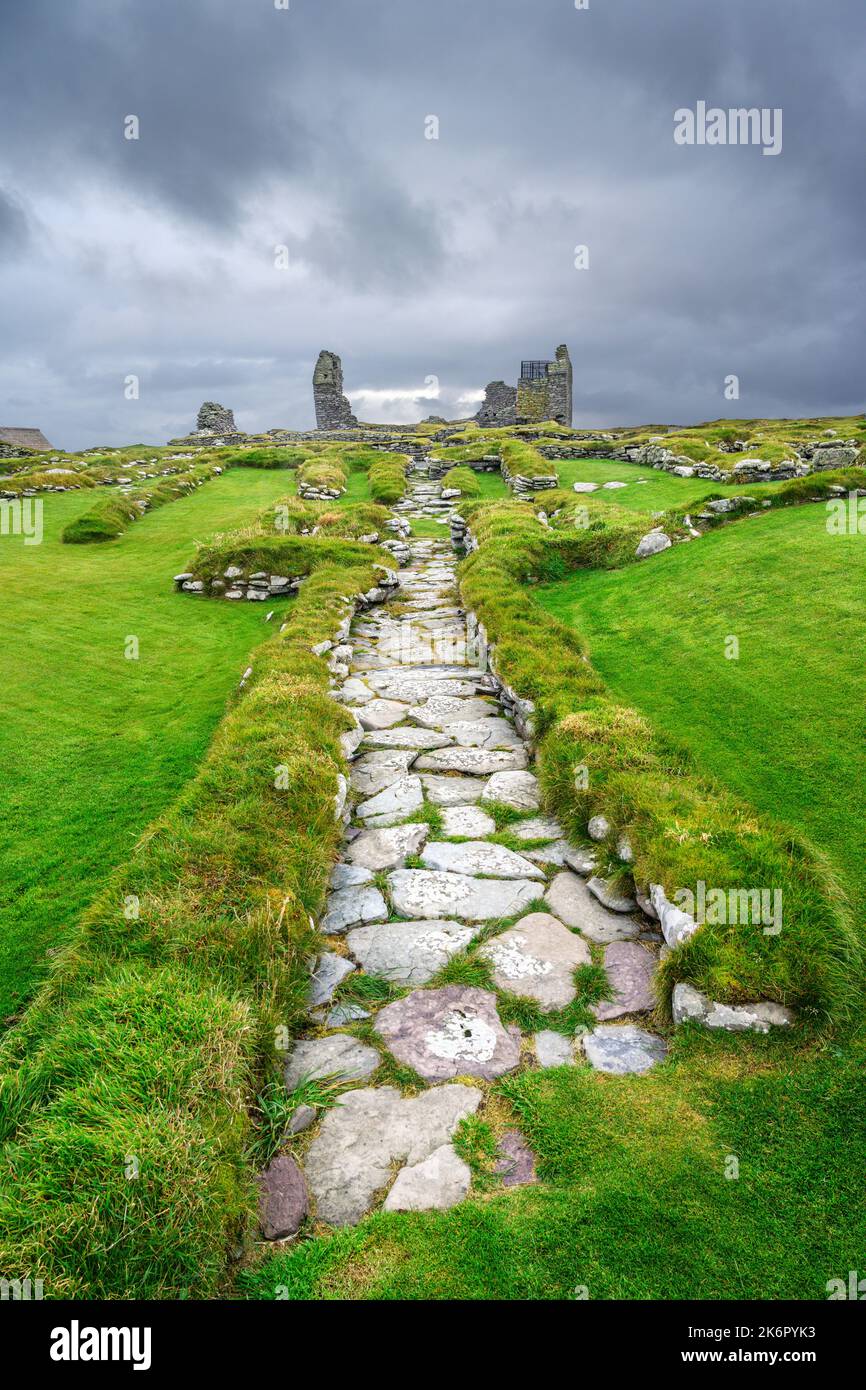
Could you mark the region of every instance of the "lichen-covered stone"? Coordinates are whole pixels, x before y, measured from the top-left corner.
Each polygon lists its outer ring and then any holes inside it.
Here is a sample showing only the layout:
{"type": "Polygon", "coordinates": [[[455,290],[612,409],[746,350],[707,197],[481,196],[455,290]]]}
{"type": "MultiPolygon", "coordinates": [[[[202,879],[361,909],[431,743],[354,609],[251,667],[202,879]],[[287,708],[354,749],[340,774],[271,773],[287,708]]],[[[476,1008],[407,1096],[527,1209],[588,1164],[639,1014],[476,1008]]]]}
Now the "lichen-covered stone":
{"type": "Polygon", "coordinates": [[[428,1081],[441,1081],[464,1075],[490,1080],[512,1070],[518,1065],[520,1054],[520,1033],[516,1027],[504,1028],[498,1016],[495,995],[479,988],[453,985],[431,990],[418,990],[382,1009],[376,1018],[375,1029],[395,1057],[428,1081]]]}
{"type": "Polygon", "coordinates": [[[535,999],[543,1013],[564,1008],[577,996],[573,978],[576,967],[592,962],[587,943],[547,913],[533,913],[523,918],[512,927],[484,944],[478,953],[491,962],[497,987],[520,996],[535,999]]]}

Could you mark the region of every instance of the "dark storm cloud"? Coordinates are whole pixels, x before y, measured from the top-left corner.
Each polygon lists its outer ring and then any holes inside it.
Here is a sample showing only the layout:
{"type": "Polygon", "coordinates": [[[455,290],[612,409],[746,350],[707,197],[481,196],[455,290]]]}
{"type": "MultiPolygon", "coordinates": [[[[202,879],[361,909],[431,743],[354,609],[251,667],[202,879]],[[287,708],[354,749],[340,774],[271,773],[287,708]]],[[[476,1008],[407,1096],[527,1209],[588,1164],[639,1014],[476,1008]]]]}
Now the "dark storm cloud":
{"type": "MultiPolygon", "coordinates": [[[[222,397],[247,428],[311,424],[311,364],[323,344],[342,352],[348,390],[420,392],[430,373],[442,381],[441,402],[420,400],[421,412],[458,413],[458,398],[499,375],[513,381],[519,360],[569,342],[575,362],[577,423],[703,419],[731,412],[721,392],[728,372],[742,377],[741,414],[842,412],[863,409],[866,90],[862,0],[791,6],[789,1],[593,0],[585,12],[562,0],[296,0],[279,12],[270,0],[30,0],[0,12],[0,413],[40,425],[61,444],[164,438],[190,427],[201,398],[222,397]],[[673,142],[673,112],[697,103],[783,108],[783,152],[769,159],[756,148],[679,147],[673,142]],[[121,384],[129,371],[141,375],[141,399],[126,403],[121,384]],[[590,246],[590,270],[574,270],[574,246],[590,246]],[[126,115],[140,118],[140,140],[122,139],[126,115]],[[428,114],[440,121],[439,141],[423,139],[428,114]],[[289,247],[289,270],[274,266],[277,246],[289,247]]],[[[376,416],[376,395],[363,397],[362,416],[376,416]]]]}

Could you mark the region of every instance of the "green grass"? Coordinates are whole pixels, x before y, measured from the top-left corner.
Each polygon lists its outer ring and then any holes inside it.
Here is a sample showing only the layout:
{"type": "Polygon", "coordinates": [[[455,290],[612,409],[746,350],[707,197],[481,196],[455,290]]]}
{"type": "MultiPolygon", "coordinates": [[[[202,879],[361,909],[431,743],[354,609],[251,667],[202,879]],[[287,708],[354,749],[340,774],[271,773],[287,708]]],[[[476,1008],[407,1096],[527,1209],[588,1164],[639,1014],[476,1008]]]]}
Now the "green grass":
{"type": "Polygon", "coordinates": [[[258,605],[212,605],[172,593],[171,578],[188,562],[193,536],[204,540],[215,530],[252,517],[271,499],[285,493],[286,476],[235,469],[189,497],[144,517],[117,541],[94,547],[61,545],[62,528],[92,505],[93,493],[52,494],[44,499],[44,544],[30,547],[9,536],[0,539],[4,600],[0,610],[0,668],[4,713],[0,725],[0,819],[9,831],[0,849],[0,1018],[18,1009],[48,966],[46,951],[63,943],[72,924],[117,863],[129,853],[141,829],[172,800],[199,763],[251,650],[270,630],[258,605]],[[125,642],[131,634],[139,639],[139,660],[124,659],[125,642]]]}
{"type": "MultiPolygon", "coordinates": [[[[860,1197],[866,1138],[860,1118],[866,1095],[863,1051],[801,1051],[794,1039],[714,1037],[689,1029],[677,1034],[670,1063],[643,1077],[604,1077],[584,1067],[525,1072],[495,1088],[508,1101],[539,1160],[540,1185],[468,1201],[448,1213],[375,1215],[356,1229],[305,1241],[261,1263],[242,1277],[242,1290],[252,1298],[410,1300],[701,1299],[824,1299],[827,1281],[862,1266],[866,1213],[860,1197]],[[729,1178],[731,1156],[739,1162],[739,1178],[729,1178]]],[[[462,1135],[463,1147],[485,1157],[486,1135],[462,1135]]]]}
{"type": "MultiPolygon", "coordinates": [[[[828,855],[810,839],[772,813],[761,813],[708,772],[677,742],[608,688],[589,660],[583,633],[546,612],[533,598],[542,583],[586,572],[627,568],[649,572],[654,562],[634,563],[634,547],[646,521],[624,509],[597,504],[590,528],[547,529],[536,521],[531,505],[508,503],[462,503],[479,546],[460,566],[463,602],[480,616],[496,649],[497,671],[514,689],[534,702],[539,774],[546,803],[576,843],[584,837],[590,816],[604,814],[616,835],[627,832],[635,853],[634,874],[637,885],[663,884],[669,895],[702,881],[713,888],[773,887],[784,895],[784,930],[777,936],[765,936],[760,923],[707,922],[702,930],[666,958],[657,977],[660,1017],[667,1016],[673,985],[685,979],[714,998],[732,1002],[768,997],[801,1009],[814,1027],[848,1024],[861,1008],[862,937],[854,930],[849,904],[828,855]]],[[[704,539],[673,549],[669,554],[691,556],[708,541],[704,539]]],[[[758,523],[743,519],[723,529],[726,534],[758,523]]],[[[628,657],[635,666],[641,649],[637,643],[628,657]]]]}
{"type": "MultiPolygon", "coordinates": [[[[345,619],[351,595],[372,585],[375,570],[345,557],[310,574],[282,633],[255,647],[250,680],[221,723],[197,772],[92,901],[36,997],[0,1046],[0,1269],[44,1280],[47,1298],[214,1298],[226,1284],[231,1249],[251,1243],[256,1207],[254,1164],[272,1146],[281,1111],[272,1096],[289,1041],[305,1018],[314,915],[320,910],[341,831],[333,813],[342,733],[350,717],[329,695],[327,664],[311,651],[345,619]]],[[[216,626],[231,615],[226,605],[200,602],[216,626]]]]}
{"type": "Polygon", "coordinates": [[[866,676],[858,635],[866,624],[866,536],[828,537],[824,505],[815,504],[742,521],[641,564],[614,571],[582,572],[536,592],[544,608],[588,638],[593,663],[615,693],[651,717],[657,726],[690,749],[699,765],[758,807],[802,830],[829,854],[857,905],[866,897],[866,868],[861,835],[862,789],[866,782],[866,744],[863,740],[866,676]],[[725,659],[725,640],[730,634],[739,638],[739,659],[725,659]]]}

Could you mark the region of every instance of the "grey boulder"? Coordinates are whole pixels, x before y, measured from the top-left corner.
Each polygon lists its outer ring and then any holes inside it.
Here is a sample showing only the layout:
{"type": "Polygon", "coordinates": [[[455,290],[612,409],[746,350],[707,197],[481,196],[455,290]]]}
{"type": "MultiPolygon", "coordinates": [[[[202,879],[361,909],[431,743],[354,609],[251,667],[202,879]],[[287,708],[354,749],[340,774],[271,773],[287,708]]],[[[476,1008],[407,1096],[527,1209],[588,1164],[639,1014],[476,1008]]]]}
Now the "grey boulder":
{"type": "Polygon", "coordinates": [[[323,1038],[302,1040],[295,1044],[285,1069],[285,1080],[288,1091],[293,1091],[304,1081],[328,1078],[339,1081],[365,1080],[380,1064],[381,1059],[377,1050],[346,1034],[338,1033],[323,1038]]]}

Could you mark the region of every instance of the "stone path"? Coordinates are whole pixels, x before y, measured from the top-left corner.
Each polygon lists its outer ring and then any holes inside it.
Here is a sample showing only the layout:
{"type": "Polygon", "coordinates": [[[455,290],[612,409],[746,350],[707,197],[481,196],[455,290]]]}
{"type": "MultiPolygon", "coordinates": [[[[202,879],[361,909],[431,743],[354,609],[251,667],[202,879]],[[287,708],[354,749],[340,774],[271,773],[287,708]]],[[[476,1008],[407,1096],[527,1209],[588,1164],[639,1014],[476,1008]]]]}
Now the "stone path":
{"type": "MultiPolygon", "coordinates": [[[[666,1044],[634,1023],[634,1016],[652,1009],[658,933],[631,901],[592,876],[602,856],[598,846],[571,846],[559,824],[541,812],[530,752],[498,698],[498,684],[467,649],[467,622],[457,600],[454,554],[444,539],[411,539],[393,602],[358,616],[343,646],[333,693],[356,717],[357,729],[344,746],[352,752],[344,847],[320,925],[323,949],[311,975],[309,1035],[296,1042],[285,1070],[290,1091],[309,1077],[359,1082],[324,1113],[301,1162],[314,1217],[336,1225],[354,1223],[376,1206],[399,1210],[450,1207],[468,1194],[472,1174],[451,1143],[460,1121],[483,1106],[485,1083],[525,1066],[590,1065],[605,1073],[642,1072],[663,1058],[666,1044]],[[581,1040],[547,1029],[530,1038],[500,1019],[495,990],[464,984],[435,984],[440,970],[472,946],[488,964],[495,988],[527,998],[544,1014],[564,1008],[576,998],[575,970],[603,952],[613,999],[595,1007],[597,1026],[581,1040]],[[405,991],[390,1003],[340,1006],[334,996],[360,970],[405,991]],[[511,805],[522,818],[508,826],[512,849],[497,843],[490,802],[511,805]],[[407,1100],[389,1080],[388,1059],[430,1087],[407,1100]]],[[[298,1167],[283,1156],[262,1176],[263,1230],[285,1234],[286,1210],[307,1212],[297,1193],[298,1167]],[[291,1186],[284,1202],[274,1170],[291,1186]]],[[[408,496],[393,510],[402,518],[433,517],[447,525],[451,507],[437,483],[415,477],[408,496]]],[[[499,1167],[504,1185],[535,1180],[533,1158],[518,1132],[503,1135],[499,1167]]],[[[314,1119],[314,1109],[303,1105],[289,1127],[293,1133],[314,1119]]]]}

